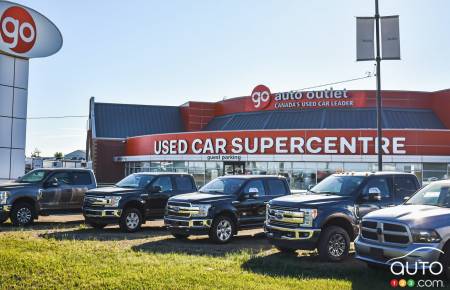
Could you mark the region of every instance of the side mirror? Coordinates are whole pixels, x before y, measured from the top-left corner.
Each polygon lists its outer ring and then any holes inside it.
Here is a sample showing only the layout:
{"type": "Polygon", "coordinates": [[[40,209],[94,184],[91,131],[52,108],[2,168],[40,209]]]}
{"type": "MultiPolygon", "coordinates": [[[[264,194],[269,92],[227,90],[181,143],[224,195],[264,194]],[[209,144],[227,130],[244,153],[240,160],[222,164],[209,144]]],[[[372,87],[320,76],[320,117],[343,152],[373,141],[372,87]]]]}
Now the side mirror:
{"type": "Polygon", "coordinates": [[[58,187],[59,185],[59,183],[57,179],[55,178],[56,179],[52,179],[46,182],[45,186],[49,188],[54,187],[58,187]]]}
{"type": "Polygon", "coordinates": [[[311,184],[310,185],[309,184],[307,188],[308,190],[308,191],[312,189],[312,188],[315,186],[311,184]]]}
{"type": "Polygon", "coordinates": [[[405,196],[403,199],[404,202],[408,201],[410,198],[410,196],[405,196]]]}
{"type": "Polygon", "coordinates": [[[369,188],[369,193],[368,198],[369,196],[369,201],[381,201],[381,193],[380,189],[376,187],[371,187],[373,188],[369,188]]]}
{"type": "Polygon", "coordinates": [[[259,192],[258,188],[249,188],[249,189],[248,193],[246,193],[242,196],[246,199],[255,199],[259,197],[259,192]]]}
{"type": "Polygon", "coordinates": [[[150,188],[150,192],[153,193],[158,193],[162,191],[162,188],[159,186],[151,186],[150,188]]]}

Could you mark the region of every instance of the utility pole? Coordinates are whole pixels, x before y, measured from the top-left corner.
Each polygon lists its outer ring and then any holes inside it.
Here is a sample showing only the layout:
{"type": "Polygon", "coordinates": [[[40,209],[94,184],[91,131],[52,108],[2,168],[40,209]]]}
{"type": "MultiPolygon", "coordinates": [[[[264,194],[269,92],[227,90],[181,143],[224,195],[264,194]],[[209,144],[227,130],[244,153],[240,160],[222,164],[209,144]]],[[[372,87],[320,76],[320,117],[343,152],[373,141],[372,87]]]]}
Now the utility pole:
{"type": "Polygon", "coordinates": [[[380,73],[381,69],[380,66],[381,62],[380,49],[380,18],[378,0],[375,0],[375,22],[376,30],[375,28],[376,34],[376,83],[377,81],[376,90],[376,102],[377,108],[376,112],[377,118],[377,137],[378,143],[377,141],[378,159],[378,171],[382,171],[383,167],[382,136],[383,138],[382,129],[382,107],[381,84],[381,77],[380,73]]]}

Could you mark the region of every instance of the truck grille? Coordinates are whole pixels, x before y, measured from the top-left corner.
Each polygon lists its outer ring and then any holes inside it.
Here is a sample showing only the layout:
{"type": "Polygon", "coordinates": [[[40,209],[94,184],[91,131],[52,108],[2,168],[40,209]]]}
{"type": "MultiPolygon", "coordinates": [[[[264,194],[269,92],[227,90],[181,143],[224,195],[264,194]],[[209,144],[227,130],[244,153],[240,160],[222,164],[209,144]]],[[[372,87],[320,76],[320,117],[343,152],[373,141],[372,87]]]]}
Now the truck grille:
{"type": "Polygon", "coordinates": [[[411,236],[408,227],[405,225],[396,223],[388,222],[376,221],[368,220],[364,220],[361,224],[361,236],[365,239],[375,241],[382,244],[389,244],[406,245],[411,242],[411,236]]]}
{"type": "Polygon", "coordinates": [[[102,199],[105,198],[102,196],[85,196],[84,199],[84,206],[87,207],[103,207],[107,205],[102,199]]]}
{"type": "Polygon", "coordinates": [[[285,207],[270,205],[267,209],[267,224],[269,225],[282,227],[289,228],[297,228],[303,226],[305,221],[305,213],[297,208],[289,207],[285,207]]]}
{"type": "Polygon", "coordinates": [[[194,213],[198,213],[199,210],[197,208],[193,208],[191,204],[190,203],[178,202],[169,202],[167,205],[166,215],[170,217],[174,217],[189,218],[194,213]]]}

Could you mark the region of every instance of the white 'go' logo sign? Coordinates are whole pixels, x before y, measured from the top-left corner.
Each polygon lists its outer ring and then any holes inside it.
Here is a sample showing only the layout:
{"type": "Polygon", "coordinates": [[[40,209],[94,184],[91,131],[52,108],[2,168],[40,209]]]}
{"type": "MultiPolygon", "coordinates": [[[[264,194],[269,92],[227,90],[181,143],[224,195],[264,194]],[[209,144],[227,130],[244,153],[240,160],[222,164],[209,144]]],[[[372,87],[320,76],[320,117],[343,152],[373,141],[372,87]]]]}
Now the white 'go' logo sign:
{"type": "Polygon", "coordinates": [[[267,107],[270,103],[271,99],[271,94],[270,90],[267,86],[261,85],[257,85],[259,86],[255,87],[251,95],[251,99],[253,103],[255,109],[263,109],[267,107]]]}

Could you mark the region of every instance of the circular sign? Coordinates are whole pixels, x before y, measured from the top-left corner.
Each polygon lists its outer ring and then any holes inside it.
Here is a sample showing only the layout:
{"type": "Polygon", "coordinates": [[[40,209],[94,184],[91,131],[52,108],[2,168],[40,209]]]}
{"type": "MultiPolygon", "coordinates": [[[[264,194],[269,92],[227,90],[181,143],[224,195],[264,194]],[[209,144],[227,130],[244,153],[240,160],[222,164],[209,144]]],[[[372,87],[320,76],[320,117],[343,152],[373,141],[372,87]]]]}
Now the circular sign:
{"type": "Polygon", "coordinates": [[[270,104],[272,96],[270,90],[267,86],[263,85],[257,85],[253,90],[251,96],[251,100],[255,109],[263,109],[267,107],[270,104]]]}
{"type": "Polygon", "coordinates": [[[30,8],[12,2],[0,0],[0,52],[8,55],[25,58],[36,58],[49,56],[57,52],[61,49],[63,42],[62,36],[59,30],[51,21],[41,14],[30,8]]]}
{"type": "Polygon", "coordinates": [[[36,38],[36,25],[32,17],[26,10],[22,8],[17,6],[13,6],[5,10],[2,15],[0,19],[0,34],[3,41],[11,50],[17,53],[25,53],[31,50],[35,44],[36,38]]]}

